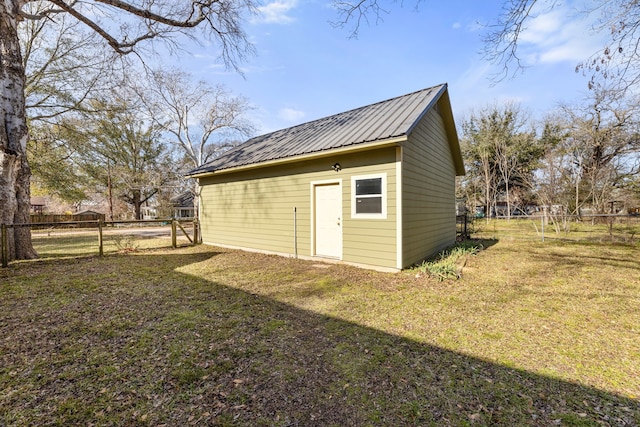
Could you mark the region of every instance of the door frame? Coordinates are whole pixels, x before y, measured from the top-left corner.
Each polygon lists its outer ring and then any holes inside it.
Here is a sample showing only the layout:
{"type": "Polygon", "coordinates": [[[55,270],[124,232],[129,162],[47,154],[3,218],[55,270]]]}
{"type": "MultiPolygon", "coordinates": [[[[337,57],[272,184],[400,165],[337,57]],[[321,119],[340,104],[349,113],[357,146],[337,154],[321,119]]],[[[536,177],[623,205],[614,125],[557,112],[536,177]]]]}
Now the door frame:
{"type": "Polygon", "coordinates": [[[341,218],[340,235],[340,256],[336,258],[330,258],[333,259],[343,260],[343,232],[344,216],[342,190],[342,179],[332,179],[328,180],[311,181],[310,184],[310,256],[315,257],[319,257],[316,253],[316,214],[315,191],[317,186],[338,185],[341,197],[339,201],[340,203],[341,218]]]}

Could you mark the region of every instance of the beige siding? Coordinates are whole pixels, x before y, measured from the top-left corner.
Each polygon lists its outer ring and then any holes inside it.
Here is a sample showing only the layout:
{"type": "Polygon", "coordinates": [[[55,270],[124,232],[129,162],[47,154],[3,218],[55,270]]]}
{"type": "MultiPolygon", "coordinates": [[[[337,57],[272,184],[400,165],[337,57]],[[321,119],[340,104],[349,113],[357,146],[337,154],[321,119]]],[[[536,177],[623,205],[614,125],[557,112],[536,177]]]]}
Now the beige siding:
{"type": "Polygon", "coordinates": [[[344,181],[344,225],[343,229],[344,237],[344,260],[355,263],[364,264],[370,264],[382,267],[396,268],[396,190],[395,147],[384,150],[361,153],[358,157],[360,165],[350,170],[349,178],[344,181]],[[386,173],[387,209],[387,219],[374,219],[352,218],[351,213],[352,197],[351,176],[358,176],[375,174],[386,173]]]}
{"type": "Polygon", "coordinates": [[[403,192],[402,207],[402,226],[403,266],[406,267],[418,262],[455,242],[455,169],[449,145],[447,141],[443,120],[435,109],[431,109],[413,132],[409,141],[403,144],[402,183],[403,192]]]}
{"type": "Polygon", "coordinates": [[[294,206],[297,211],[297,242],[298,254],[302,256],[312,256],[312,181],[340,181],[342,186],[342,203],[343,261],[392,268],[396,266],[395,226],[396,222],[396,209],[395,148],[388,148],[373,151],[232,173],[201,179],[201,218],[203,239],[205,243],[224,245],[284,254],[294,254],[294,206]],[[387,192],[388,214],[386,219],[351,219],[351,175],[387,173],[387,192]],[[338,161],[343,169],[336,173],[329,167],[338,161]]]}

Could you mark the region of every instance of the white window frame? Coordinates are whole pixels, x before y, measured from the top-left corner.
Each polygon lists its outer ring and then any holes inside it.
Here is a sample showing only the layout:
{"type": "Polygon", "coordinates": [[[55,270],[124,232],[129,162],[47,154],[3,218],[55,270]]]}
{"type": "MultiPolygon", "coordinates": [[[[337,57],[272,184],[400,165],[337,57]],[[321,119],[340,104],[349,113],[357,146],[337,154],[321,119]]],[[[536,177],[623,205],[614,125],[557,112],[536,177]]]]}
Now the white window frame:
{"type": "Polygon", "coordinates": [[[359,175],[351,176],[351,219],[387,219],[387,173],[377,173],[379,174],[359,175]],[[376,179],[381,177],[381,196],[374,195],[366,196],[356,196],[356,181],[368,179],[376,179]],[[382,196],[381,205],[381,213],[356,213],[356,197],[378,197],[382,196]]]}

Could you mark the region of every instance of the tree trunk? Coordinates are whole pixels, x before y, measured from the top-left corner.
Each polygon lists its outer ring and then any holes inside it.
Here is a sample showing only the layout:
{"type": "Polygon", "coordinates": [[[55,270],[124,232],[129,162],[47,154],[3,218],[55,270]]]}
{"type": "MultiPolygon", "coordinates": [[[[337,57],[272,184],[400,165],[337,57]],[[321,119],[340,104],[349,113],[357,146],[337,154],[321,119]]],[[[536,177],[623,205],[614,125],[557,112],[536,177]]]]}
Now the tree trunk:
{"type": "MultiPolygon", "coordinates": [[[[18,9],[21,2],[14,0],[0,1],[0,122],[3,127],[0,131],[0,224],[28,224],[30,220],[30,170],[26,156],[28,133],[25,110],[25,76],[17,30],[18,9]]],[[[9,227],[8,241],[9,260],[34,258],[38,256],[32,246],[30,227],[9,227]]]]}
{"type": "Polygon", "coordinates": [[[507,215],[507,220],[510,221],[511,217],[511,211],[510,194],[509,181],[505,179],[506,193],[507,215]]]}
{"type": "Polygon", "coordinates": [[[112,184],[112,180],[110,162],[108,159],[107,164],[107,179],[108,197],[109,213],[110,217],[110,221],[114,221],[113,197],[112,184]]]}
{"type": "Polygon", "coordinates": [[[134,207],[135,217],[136,220],[140,220],[142,219],[141,210],[142,201],[141,200],[141,190],[137,189],[133,189],[132,196],[131,200],[134,207]]]}
{"type": "Polygon", "coordinates": [[[489,223],[489,219],[491,215],[490,187],[491,186],[490,177],[488,166],[484,165],[485,193],[485,220],[488,225],[489,223]]]}

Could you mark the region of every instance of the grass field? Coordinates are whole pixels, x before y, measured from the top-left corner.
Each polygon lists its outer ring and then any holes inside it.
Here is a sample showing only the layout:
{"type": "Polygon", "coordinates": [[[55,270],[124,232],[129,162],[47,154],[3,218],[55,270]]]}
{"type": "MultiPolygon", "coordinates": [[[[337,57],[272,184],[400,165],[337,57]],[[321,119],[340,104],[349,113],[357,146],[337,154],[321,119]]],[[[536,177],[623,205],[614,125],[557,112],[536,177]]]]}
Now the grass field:
{"type": "Polygon", "coordinates": [[[100,257],[66,258],[16,263],[0,272],[0,425],[101,425],[378,426],[446,425],[511,426],[638,426],[640,421],[640,247],[632,238],[625,243],[594,240],[580,243],[562,238],[541,240],[529,224],[511,222],[476,230],[483,250],[466,258],[460,280],[439,280],[417,270],[391,274],[204,246],[131,252],[100,257]]]}
{"type": "MultiPolygon", "coordinates": [[[[99,233],[97,228],[73,229],[56,228],[56,229],[32,230],[32,242],[35,249],[41,258],[56,258],[72,256],[78,256],[95,255],[99,253],[99,233]]],[[[128,252],[147,249],[156,249],[172,247],[171,228],[170,224],[158,225],[153,226],[109,227],[103,227],[103,253],[128,252]]],[[[189,238],[180,230],[176,233],[176,243],[180,246],[189,245],[192,232],[191,224],[185,225],[189,238]]]]}
{"type": "Polygon", "coordinates": [[[586,218],[580,222],[558,219],[557,223],[549,220],[546,224],[541,224],[541,218],[533,217],[520,217],[509,221],[505,220],[496,220],[476,219],[472,226],[475,236],[504,236],[508,238],[517,238],[521,240],[531,240],[540,241],[544,240],[559,241],[557,240],[590,243],[617,243],[633,245],[640,243],[640,216],[630,216],[608,217],[586,218]]]}

